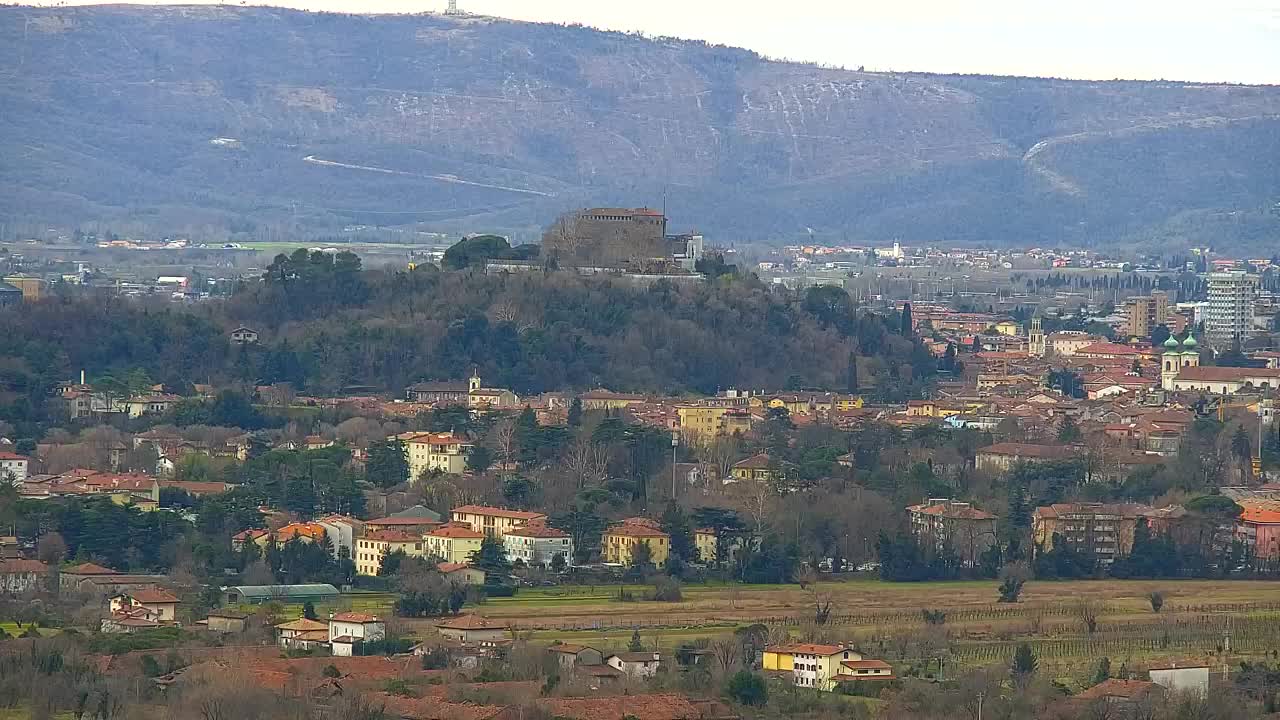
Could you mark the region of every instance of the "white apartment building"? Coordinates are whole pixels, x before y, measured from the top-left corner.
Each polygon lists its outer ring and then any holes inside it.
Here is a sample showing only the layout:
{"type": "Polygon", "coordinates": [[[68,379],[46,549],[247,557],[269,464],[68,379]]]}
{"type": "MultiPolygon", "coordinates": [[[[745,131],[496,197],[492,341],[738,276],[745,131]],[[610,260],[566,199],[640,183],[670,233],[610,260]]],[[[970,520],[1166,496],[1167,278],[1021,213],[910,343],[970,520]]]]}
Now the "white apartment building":
{"type": "Polygon", "coordinates": [[[567,566],[572,564],[574,547],[569,535],[564,531],[539,524],[534,524],[509,531],[502,537],[508,560],[513,563],[517,560],[521,560],[527,565],[543,564],[550,566],[556,554],[562,555],[567,566]]]}
{"type": "Polygon", "coordinates": [[[10,481],[14,486],[21,486],[26,479],[28,472],[28,458],[10,452],[0,452],[0,482],[10,481]]]}
{"type": "Polygon", "coordinates": [[[1218,351],[1229,350],[1237,338],[1243,343],[1253,331],[1254,305],[1258,294],[1259,278],[1244,271],[1223,271],[1210,273],[1208,279],[1207,306],[1204,313],[1205,335],[1211,348],[1218,351]]]}

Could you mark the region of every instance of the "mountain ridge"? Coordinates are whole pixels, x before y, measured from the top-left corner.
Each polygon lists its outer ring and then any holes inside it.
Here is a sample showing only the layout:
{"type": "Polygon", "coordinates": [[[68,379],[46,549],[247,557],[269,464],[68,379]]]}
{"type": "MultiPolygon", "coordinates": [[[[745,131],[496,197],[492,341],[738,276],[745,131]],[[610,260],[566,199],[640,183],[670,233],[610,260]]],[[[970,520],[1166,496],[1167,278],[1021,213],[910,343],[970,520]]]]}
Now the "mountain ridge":
{"type": "Polygon", "coordinates": [[[454,232],[495,229],[530,240],[561,211],[588,205],[667,204],[676,226],[695,225],[718,242],[795,240],[812,227],[818,238],[1000,244],[1227,244],[1250,250],[1275,241],[1280,220],[1267,211],[1280,195],[1280,87],[1149,81],[1088,81],[915,73],[868,73],[765,59],[748,50],[577,27],[438,15],[342,15],[259,7],[114,5],[65,8],[0,7],[0,102],[5,103],[3,151],[18,162],[0,166],[0,216],[10,223],[95,222],[158,232],[331,234],[353,224],[454,232]]]}

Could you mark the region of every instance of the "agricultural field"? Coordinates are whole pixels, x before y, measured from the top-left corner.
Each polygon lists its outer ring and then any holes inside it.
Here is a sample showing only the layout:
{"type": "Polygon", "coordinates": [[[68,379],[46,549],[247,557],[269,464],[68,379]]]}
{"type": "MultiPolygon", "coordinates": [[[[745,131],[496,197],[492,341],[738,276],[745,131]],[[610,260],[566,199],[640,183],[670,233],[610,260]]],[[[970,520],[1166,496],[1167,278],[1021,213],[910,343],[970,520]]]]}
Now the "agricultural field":
{"type": "Polygon", "coordinates": [[[995,581],[905,584],[861,579],[810,586],[685,586],[683,602],[674,603],[620,601],[620,589],[638,597],[646,588],[638,586],[572,586],[523,590],[515,597],[490,600],[475,609],[481,615],[506,621],[533,640],[576,642],[620,649],[637,629],[647,643],[669,651],[683,643],[726,636],[756,622],[770,627],[775,636],[855,643],[867,653],[919,674],[936,673],[940,661],[946,671],[1009,661],[1018,642],[1028,641],[1044,666],[1068,679],[1086,673],[1105,655],[1116,666],[1142,667],[1166,661],[1199,661],[1217,666],[1280,649],[1280,583],[1241,581],[1115,581],[1028,582],[1018,604],[998,604],[995,581]],[[830,619],[820,627],[813,622],[815,600],[831,601],[830,619]],[[943,612],[942,623],[925,623],[923,609],[943,612]],[[1161,612],[1153,611],[1150,596],[1155,591],[1163,596],[1161,612]]]}

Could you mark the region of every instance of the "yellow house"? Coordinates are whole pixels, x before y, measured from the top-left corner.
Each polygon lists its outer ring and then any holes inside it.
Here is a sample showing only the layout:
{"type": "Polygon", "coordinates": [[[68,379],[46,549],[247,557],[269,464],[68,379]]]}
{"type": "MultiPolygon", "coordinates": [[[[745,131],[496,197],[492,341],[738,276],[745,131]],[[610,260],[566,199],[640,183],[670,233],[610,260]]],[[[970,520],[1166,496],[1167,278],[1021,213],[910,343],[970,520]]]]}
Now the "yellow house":
{"type": "Polygon", "coordinates": [[[716,530],[713,528],[699,528],[694,531],[695,546],[698,552],[701,563],[713,563],[716,559],[718,542],[716,530]]]}
{"type": "Polygon", "coordinates": [[[734,480],[739,481],[757,480],[767,482],[773,480],[773,474],[770,469],[771,459],[768,454],[761,453],[734,464],[731,469],[731,474],[734,480]]]}
{"type": "Polygon", "coordinates": [[[422,537],[425,542],[425,553],[446,563],[469,563],[473,554],[480,550],[485,534],[460,525],[447,525],[430,532],[422,537]]]}
{"type": "Polygon", "coordinates": [[[472,530],[483,533],[484,535],[501,539],[507,532],[534,522],[544,522],[548,519],[545,514],[536,512],[512,510],[489,506],[465,505],[452,509],[451,520],[455,523],[465,523],[472,530]]]}
{"type": "Polygon", "coordinates": [[[602,555],[605,563],[621,565],[630,565],[636,547],[642,543],[649,544],[650,556],[652,563],[659,566],[665,563],[669,553],[670,538],[668,534],[656,528],[636,523],[622,523],[607,530],[602,537],[602,555]]]}
{"type": "Polygon", "coordinates": [[[736,433],[747,433],[751,427],[751,412],[745,407],[729,407],[711,404],[683,406],[677,408],[680,432],[690,439],[702,438],[707,439],[718,436],[730,436],[736,433]]]}
{"type": "Polygon", "coordinates": [[[863,408],[864,402],[862,397],[857,395],[837,395],[834,405],[837,411],[846,411],[863,408]]]}
{"type": "Polygon", "coordinates": [[[1019,323],[1009,320],[1005,320],[995,324],[994,327],[998,334],[1006,336],[1017,336],[1021,333],[1022,327],[1019,323]]]}
{"type": "Polygon", "coordinates": [[[410,474],[410,482],[416,482],[424,472],[436,471],[453,475],[462,475],[466,468],[466,455],[471,446],[467,440],[451,433],[406,433],[396,437],[404,442],[406,448],[410,474]]]}
{"type": "Polygon", "coordinates": [[[856,663],[863,660],[862,655],[843,646],[821,644],[800,643],[768,646],[763,653],[762,659],[764,671],[789,675],[795,686],[825,691],[830,691],[839,683],[838,677],[848,673],[842,663],[849,662],[856,663]]]}
{"type": "Polygon", "coordinates": [[[424,542],[421,536],[398,530],[375,530],[366,532],[364,536],[356,539],[355,546],[354,560],[358,574],[373,576],[378,575],[382,565],[382,561],[386,554],[399,550],[410,556],[420,557],[424,556],[424,542]]]}

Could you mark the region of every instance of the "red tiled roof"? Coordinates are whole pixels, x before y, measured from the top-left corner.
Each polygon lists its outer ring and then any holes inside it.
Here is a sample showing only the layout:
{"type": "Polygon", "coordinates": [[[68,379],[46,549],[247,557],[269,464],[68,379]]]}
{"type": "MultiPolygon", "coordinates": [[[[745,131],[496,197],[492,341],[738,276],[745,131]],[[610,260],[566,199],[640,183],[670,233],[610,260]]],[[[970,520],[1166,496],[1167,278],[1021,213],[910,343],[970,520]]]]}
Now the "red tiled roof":
{"type": "Polygon", "coordinates": [[[547,517],[543,513],[505,509],[496,507],[473,505],[465,505],[452,509],[452,515],[464,514],[485,515],[522,520],[532,520],[538,518],[547,517]]]}
{"type": "Polygon", "coordinates": [[[766,469],[770,466],[771,459],[769,455],[765,453],[760,453],[752,457],[745,459],[733,465],[732,468],[737,469],[766,469]]]}
{"type": "Polygon", "coordinates": [[[357,623],[364,623],[379,622],[377,616],[362,613],[350,612],[345,612],[334,615],[331,619],[338,622],[357,623]]]}
{"type": "Polygon", "coordinates": [[[1274,368],[1246,368],[1211,366],[1196,366],[1180,369],[1177,380],[1235,382],[1243,382],[1250,379],[1273,381],[1280,380],[1280,369],[1274,368]]]}
{"type": "Polygon", "coordinates": [[[851,669],[869,669],[892,670],[892,666],[888,663],[884,661],[875,659],[869,659],[867,660],[850,660],[841,662],[841,666],[851,669]]]}
{"type": "Polygon", "coordinates": [[[605,535],[645,538],[668,538],[668,534],[659,529],[654,528],[644,525],[628,523],[624,523],[610,528],[605,531],[605,535]]]}
{"type": "Polygon", "coordinates": [[[817,644],[809,643],[798,643],[794,644],[775,645],[766,647],[766,652],[793,654],[804,654],[828,656],[843,652],[845,648],[838,645],[817,644]]]}
{"type": "Polygon", "coordinates": [[[485,537],[483,533],[472,530],[468,528],[453,526],[444,526],[431,531],[428,535],[436,537],[446,538],[467,539],[481,539],[485,537]]]}
{"type": "Polygon", "coordinates": [[[74,566],[60,570],[61,574],[76,575],[114,575],[119,573],[117,571],[98,565],[91,563],[85,563],[74,566]]]}
{"type": "Polygon", "coordinates": [[[1152,682],[1137,680],[1126,680],[1111,678],[1078,694],[1074,698],[1088,700],[1110,698],[1139,699],[1161,687],[1152,682]]]}
{"type": "Polygon", "coordinates": [[[378,693],[373,696],[375,704],[384,706],[389,717],[404,718],[408,720],[490,720],[505,712],[506,708],[502,706],[475,705],[449,702],[437,697],[410,698],[386,693],[378,693]]]}
{"type": "Polygon", "coordinates": [[[434,627],[455,630],[508,629],[509,625],[505,621],[485,618],[474,615],[465,615],[460,617],[436,622],[434,627]]]}
{"type": "Polygon", "coordinates": [[[967,505],[957,506],[952,503],[943,502],[932,505],[919,504],[908,507],[909,511],[935,516],[958,519],[981,520],[996,519],[995,515],[967,505]]]}
{"type": "Polygon", "coordinates": [[[300,618],[292,621],[275,625],[275,628],[279,630],[296,631],[301,632],[322,630],[327,631],[328,627],[326,623],[321,622],[304,618],[300,618]]]}
{"type": "Polygon", "coordinates": [[[363,538],[367,540],[395,543],[420,542],[421,536],[401,530],[391,529],[384,529],[382,530],[374,529],[365,531],[363,538]]]}
{"type": "Polygon", "coordinates": [[[436,571],[447,574],[458,571],[470,568],[471,566],[467,563],[445,562],[436,564],[436,571]]]}
{"type": "Polygon", "coordinates": [[[27,457],[9,452],[0,452],[0,460],[8,460],[12,461],[17,460],[27,461],[29,459],[27,457]]]}
{"type": "Polygon", "coordinates": [[[176,603],[180,602],[179,598],[168,592],[162,589],[153,587],[140,587],[120,594],[120,596],[126,596],[141,604],[161,604],[176,603]]]}
{"type": "Polygon", "coordinates": [[[21,559],[10,559],[6,560],[0,560],[0,575],[27,573],[43,573],[48,570],[48,566],[44,563],[37,560],[21,559]]]}

